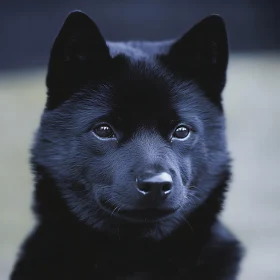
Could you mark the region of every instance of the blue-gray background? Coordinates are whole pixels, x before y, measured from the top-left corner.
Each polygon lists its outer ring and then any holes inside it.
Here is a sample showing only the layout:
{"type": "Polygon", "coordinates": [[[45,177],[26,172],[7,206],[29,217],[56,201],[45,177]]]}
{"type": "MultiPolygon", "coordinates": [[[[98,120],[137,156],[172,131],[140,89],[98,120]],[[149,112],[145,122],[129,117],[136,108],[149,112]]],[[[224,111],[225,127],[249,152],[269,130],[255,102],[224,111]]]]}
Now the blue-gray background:
{"type": "Polygon", "coordinates": [[[33,1],[29,0],[21,1],[22,0],[8,1],[2,0],[0,12],[0,32],[1,36],[0,53],[0,68],[13,68],[20,67],[41,66],[46,64],[50,47],[57,32],[68,12],[75,9],[80,9],[87,12],[97,22],[106,38],[113,40],[140,39],[157,40],[176,37],[181,35],[193,24],[209,14],[216,13],[222,14],[227,23],[230,36],[231,47],[233,51],[243,51],[273,49],[280,48],[280,19],[279,15],[280,9],[280,1],[274,0],[239,0],[221,1],[215,0],[211,1],[205,0],[144,0],[140,1],[122,0],[93,0],[89,1],[81,0],[62,0],[58,1],[52,0],[33,1]]]}
{"type": "Polygon", "coordinates": [[[95,1],[58,1],[50,0],[30,1],[8,1],[2,0],[0,10],[0,143],[0,280],[7,279],[15,258],[19,245],[34,223],[30,210],[32,190],[32,178],[28,163],[30,146],[45,100],[45,76],[50,47],[66,16],[72,9],[81,9],[90,15],[97,23],[106,39],[113,40],[140,39],[155,40],[166,39],[180,36],[199,20],[212,13],[222,14],[226,21],[230,38],[231,54],[228,73],[228,82],[224,94],[224,104],[227,117],[227,130],[230,150],[233,158],[233,178],[224,213],[222,217],[226,223],[243,241],[247,249],[247,253],[240,275],[240,280],[280,280],[280,192],[279,188],[280,150],[279,146],[280,140],[280,36],[279,25],[280,0],[240,1],[219,1],[203,0],[121,1],[117,0],[95,1]]]}

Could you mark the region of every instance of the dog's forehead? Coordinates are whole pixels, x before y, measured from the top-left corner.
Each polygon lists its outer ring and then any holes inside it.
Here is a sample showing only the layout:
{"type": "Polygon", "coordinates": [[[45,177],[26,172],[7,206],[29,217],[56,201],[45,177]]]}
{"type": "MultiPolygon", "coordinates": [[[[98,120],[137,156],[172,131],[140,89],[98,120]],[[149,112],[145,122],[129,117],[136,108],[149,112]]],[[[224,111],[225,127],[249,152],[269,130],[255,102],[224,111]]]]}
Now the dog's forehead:
{"type": "MultiPolygon", "coordinates": [[[[195,115],[198,107],[197,105],[201,103],[201,95],[197,94],[199,90],[197,86],[192,80],[188,81],[183,81],[177,78],[160,64],[155,61],[132,61],[125,59],[116,62],[116,71],[107,82],[99,86],[94,92],[95,92],[90,99],[96,113],[96,118],[101,118],[105,117],[109,121],[114,122],[121,119],[125,125],[146,124],[154,124],[167,125],[174,121],[179,121],[195,115]]],[[[91,106],[88,110],[92,110],[91,106]]]]}
{"type": "Polygon", "coordinates": [[[172,79],[166,72],[155,64],[145,62],[144,60],[139,62],[131,63],[125,67],[123,72],[118,75],[118,78],[112,83],[113,92],[112,96],[113,106],[113,111],[120,116],[127,116],[145,119],[154,118],[164,118],[166,115],[170,116],[175,113],[175,101],[174,97],[176,94],[176,87],[174,87],[172,79]]]}
{"type": "Polygon", "coordinates": [[[163,111],[168,111],[173,108],[172,95],[171,91],[167,87],[165,88],[161,85],[161,81],[150,81],[143,79],[133,80],[128,81],[124,84],[116,86],[114,89],[113,99],[114,109],[119,111],[120,113],[130,111],[132,115],[136,114],[140,114],[155,113],[163,111]]]}

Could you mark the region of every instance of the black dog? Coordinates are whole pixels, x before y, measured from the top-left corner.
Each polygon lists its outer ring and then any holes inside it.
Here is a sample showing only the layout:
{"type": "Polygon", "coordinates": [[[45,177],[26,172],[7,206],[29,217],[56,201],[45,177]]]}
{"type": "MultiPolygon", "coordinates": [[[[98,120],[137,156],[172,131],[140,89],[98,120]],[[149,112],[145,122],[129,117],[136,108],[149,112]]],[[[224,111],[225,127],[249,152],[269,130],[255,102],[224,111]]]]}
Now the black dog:
{"type": "Polygon", "coordinates": [[[236,279],[242,251],[238,241],[218,220],[217,216],[221,209],[230,174],[229,159],[225,136],[225,121],[222,106],[221,93],[225,84],[228,59],[228,45],[224,21],[218,16],[214,15],[202,20],[178,41],[148,42],[106,43],[93,21],[81,12],[72,12],[66,20],[52,48],[47,77],[47,101],[32,151],[32,164],[36,184],[34,210],[38,219],[38,224],[24,245],[11,277],[12,280],[43,280],[144,279],[236,279]]]}

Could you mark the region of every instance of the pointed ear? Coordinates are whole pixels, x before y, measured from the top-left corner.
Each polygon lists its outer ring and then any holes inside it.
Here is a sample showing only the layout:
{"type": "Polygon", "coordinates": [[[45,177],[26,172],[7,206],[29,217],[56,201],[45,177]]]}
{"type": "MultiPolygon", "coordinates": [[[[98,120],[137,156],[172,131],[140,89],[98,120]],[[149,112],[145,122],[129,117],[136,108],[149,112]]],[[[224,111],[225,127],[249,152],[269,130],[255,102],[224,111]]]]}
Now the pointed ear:
{"type": "Polygon", "coordinates": [[[78,84],[83,80],[87,79],[89,74],[94,78],[101,75],[110,60],[109,50],[104,39],[96,25],[87,15],[79,11],[75,11],[70,14],[65,21],[55,41],[51,51],[47,79],[47,87],[50,89],[61,88],[66,89],[74,85],[78,84]]]}
{"type": "Polygon", "coordinates": [[[186,34],[172,45],[168,54],[163,59],[167,66],[184,78],[196,80],[199,84],[210,96],[214,101],[220,102],[221,96],[220,96],[225,84],[226,78],[226,72],[228,61],[228,43],[225,25],[223,19],[217,15],[213,15],[206,18],[197,24],[186,34]]]}

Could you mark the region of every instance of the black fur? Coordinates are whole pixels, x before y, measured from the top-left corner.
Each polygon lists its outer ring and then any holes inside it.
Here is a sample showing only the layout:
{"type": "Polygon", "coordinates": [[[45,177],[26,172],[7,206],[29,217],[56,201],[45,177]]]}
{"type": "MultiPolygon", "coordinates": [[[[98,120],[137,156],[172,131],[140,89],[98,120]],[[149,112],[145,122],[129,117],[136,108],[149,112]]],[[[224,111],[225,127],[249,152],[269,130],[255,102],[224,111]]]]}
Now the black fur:
{"type": "Polygon", "coordinates": [[[242,251],[238,241],[219,221],[217,217],[222,207],[230,175],[229,157],[225,137],[225,122],[222,107],[221,93],[225,85],[228,56],[228,47],[224,22],[219,16],[213,15],[200,22],[179,40],[160,42],[148,42],[106,43],[95,24],[82,12],[73,12],[68,17],[54,44],[50,58],[47,80],[47,101],[32,151],[32,165],[35,176],[35,198],[34,209],[39,223],[24,244],[11,276],[11,280],[107,279],[236,279],[242,251]],[[166,199],[149,201],[147,206],[137,192],[135,186],[137,178],[146,172],[157,174],[164,171],[172,176],[172,191],[166,199]],[[116,138],[99,139],[91,129],[101,122],[106,122],[113,128],[116,138]],[[172,137],[175,128],[182,123],[191,131],[189,137],[183,140],[172,137]],[[162,218],[152,217],[152,207],[160,211],[168,209],[176,212],[162,218]]]}

